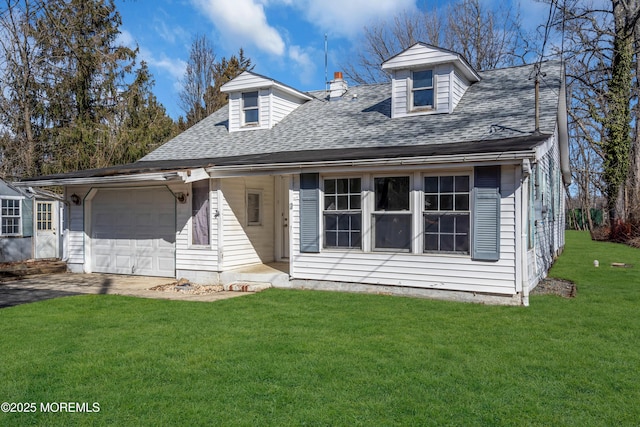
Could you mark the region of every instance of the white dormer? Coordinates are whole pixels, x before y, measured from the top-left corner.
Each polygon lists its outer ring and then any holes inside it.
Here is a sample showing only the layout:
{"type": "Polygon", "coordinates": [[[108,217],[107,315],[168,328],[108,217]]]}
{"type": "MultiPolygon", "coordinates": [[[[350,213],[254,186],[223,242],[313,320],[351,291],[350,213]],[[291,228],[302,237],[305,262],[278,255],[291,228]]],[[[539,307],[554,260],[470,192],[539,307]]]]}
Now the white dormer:
{"type": "Polygon", "coordinates": [[[300,105],[312,99],[306,94],[267,77],[249,71],[245,71],[222,86],[221,91],[229,95],[229,132],[259,129],[270,129],[300,105]]]}
{"type": "Polygon", "coordinates": [[[386,61],[382,65],[382,69],[391,73],[392,83],[392,118],[413,115],[444,113],[452,113],[461,98],[470,85],[480,80],[479,76],[461,55],[448,50],[439,48],[422,43],[417,43],[386,61]]]}

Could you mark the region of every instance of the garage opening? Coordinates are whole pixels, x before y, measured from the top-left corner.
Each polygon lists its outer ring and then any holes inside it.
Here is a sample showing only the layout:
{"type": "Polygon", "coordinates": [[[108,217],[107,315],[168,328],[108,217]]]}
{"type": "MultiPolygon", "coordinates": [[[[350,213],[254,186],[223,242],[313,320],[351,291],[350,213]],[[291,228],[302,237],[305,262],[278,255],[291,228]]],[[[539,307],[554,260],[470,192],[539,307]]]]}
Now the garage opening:
{"type": "Polygon", "coordinates": [[[91,252],[92,272],[170,277],[175,277],[175,242],[176,238],[175,197],[166,187],[130,189],[125,188],[111,189],[98,189],[91,203],[91,252]]]}

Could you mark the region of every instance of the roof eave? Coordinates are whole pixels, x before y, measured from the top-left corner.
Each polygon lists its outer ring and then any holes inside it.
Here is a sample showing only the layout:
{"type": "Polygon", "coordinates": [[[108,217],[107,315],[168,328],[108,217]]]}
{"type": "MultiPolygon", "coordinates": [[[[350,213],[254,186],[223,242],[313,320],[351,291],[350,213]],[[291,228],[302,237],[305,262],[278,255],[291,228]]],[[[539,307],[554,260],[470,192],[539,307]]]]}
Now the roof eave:
{"type": "Polygon", "coordinates": [[[37,187],[60,186],[80,185],[115,184],[138,183],[142,181],[147,182],[168,182],[182,180],[178,172],[158,172],[156,173],[138,173],[122,175],[85,177],[53,178],[38,179],[14,183],[14,185],[22,187],[37,187]]]}

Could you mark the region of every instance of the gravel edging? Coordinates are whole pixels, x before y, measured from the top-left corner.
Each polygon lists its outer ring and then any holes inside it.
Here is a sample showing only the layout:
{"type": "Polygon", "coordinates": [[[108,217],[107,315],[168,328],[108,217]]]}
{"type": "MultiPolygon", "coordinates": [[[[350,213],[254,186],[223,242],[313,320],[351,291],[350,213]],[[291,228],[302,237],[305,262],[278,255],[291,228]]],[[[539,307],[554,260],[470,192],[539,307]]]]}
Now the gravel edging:
{"type": "Polygon", "coordinates": [[[566,298],[575,298],[577,293],[577,288],[574,282],[568,280],[553,278],[546,278],[541,280],[535,288],[531,291],[530,295],[557,295],[566,298]]]}

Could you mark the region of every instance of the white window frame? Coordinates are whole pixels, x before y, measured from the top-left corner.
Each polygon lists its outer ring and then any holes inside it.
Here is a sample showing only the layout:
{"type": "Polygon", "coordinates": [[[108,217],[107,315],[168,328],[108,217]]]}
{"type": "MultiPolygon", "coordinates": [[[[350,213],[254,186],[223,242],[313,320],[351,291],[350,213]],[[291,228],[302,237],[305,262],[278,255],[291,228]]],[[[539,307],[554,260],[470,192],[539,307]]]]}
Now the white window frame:
{"type": "Polygon", "coordinates": [[[257,90],[255,91],[242,92],[241,96],[242,116],[242,126],[259,126],[260,122],[260,91],[257,90]],[[245,97],[252,94],[256,94],[256,106],[245,106],[245,97]],[[253,110],[257,110],[257,120],[255,121],[247,122],[246,117],[246,113],[253,110]]]}
{"type": "MultiPolygon", "coordinates": [[[[421,199],[422,241],[423,253],[428,254],[459,255],[469,257],[471,256],[472,235],[472,201],[473,175],[472,171],[464,170],[453,171],[449,170],[443,170],[436,172],[423,174],[421,185],[421,199]],[[444,251],[439,248],[437,250],[431,249],[427,249],[426,240],[426,235],[435,233],[427,233],[426,220],[427,215],[436,216],[445,216],[449,215],[453,216],[466,215],[469,222],[467,229],[467,251],[455,251],[455,237],[457,233],[453,232],[454,238],[454,251],[444,251]],[[466,191],[458,193],[467,195],[467,210],[456,210],[455,207],[455,177],[462,177],[460,176],[468,177],[468,186],[466,191]],[[426,178],[437,178],[439,183],[441,177],[454,177],[453,188],[451,192],[443,192],[438,188],[438,193],[428,192],[425,184],[426,178]],[[440,196],[444,194],[452,194],[453,198],[453,209],[442,209],[439,205],[437,210],[426,210],[426,204],[427,195],[436,194],[439,204],[440,196]]],[[[437,234],[439,240],[442,234],[451,234],[449,233],[442,233],[439,228],[437,234]]]]}
{"type": "Polygon", "coordinates": [[[263,190],[259,189],[246,189],[246,222],[247,226],[261,226],[263,222],[263,190]],[[249,202],[249,198],[253,195],[258,196],[258,221],[250,221],[249,202]]]}
{"type": "MultiPolygon", "coordinates": [[[[338,176],[321,176],[322,195],[321,199],[322,209],[322,217],[321,221],[322,235],[322,245],[323,249],[332,250],[362,250],[364,246],[364,237],[365,233],[364,220],[364,194],[363,192],[364,180],[363,176],[344,175],[338,176]],[[338,245],[334,246],[328,246],[326,236],[327,231],[325,218],[329,215],[338,215],[342,214],[351,215],[360,214],[360,246],[342,246],[338,245]],[[348,209],[333,209],[328,209],[326,205],[326,199],[327,195],[326,188],[326,181],[332,180],[337,181],[344,179],[348,179],[350,187],[350,180],[360,179],[360,193],[351,193],[350,189],[347,189],[347,193],[331,193],[338,197],[340,196],[349,198],[348,209]],[[357,195],[360,197],[360,209],[352,208],[350,198],[357,195]]],[[[349,233],[353,232],[350,223],[349,233]]]]}
{"type": "Polygon", "coordinates": [[[23,198],[20,197],[4,196],[0,198],[0,236],[7,236],[9,237],[20,236],[23,234],[22,225],[22,202],[23,198]],[[17,218],[18,226],[18,233],[3,233],[4,225],[4,218],[17,218]],[[18,215],[4,215],[4,209],[14,209],[17,207],[4,207],[4,202],[10,200],[17,202],[18,215]]]}
{"type": "Polygon", "coordinates": [[[409,105],[408,111],[413,112],[436,111],[436,101],[437,97],[436,90],[436,76],[435,69],[418,69],[411,71],[409,89],[409,94],[408,99],[409,105]],[[414,102],[414,95],[416,91],[421,91],[423,90],[431,90],[433,94],[433,100],[431,106],[416,106],[414,102]],[[425,72],[429,70],[432,74],[432,82],[431,86],[419,87],[414,86],[414,74],[420,72],[425,72]]]}
{"type": "Polygon", "coordinates": [[[370,214],[371,220],[371,250],[374,252],[392,252],[413,253],[413,239],[415,238],[414,221],[413,222],[415,208],[412,195],[413,189],[413,173],[397,173],[399,174],[372,175],[372,186],[371,190],[372,196],[372,202],[370,214]],[[394,248],[376,247],[376,223],[375,219],[377,215],[405,215],[409,217],[409,233],[410,239],[408,249],[398,248],[394,248]],[[407,197],[409,202],[409,206],[407,210],[376,210],[376,180],[386,178],[408,178],[408,192],[407,197]]]}

